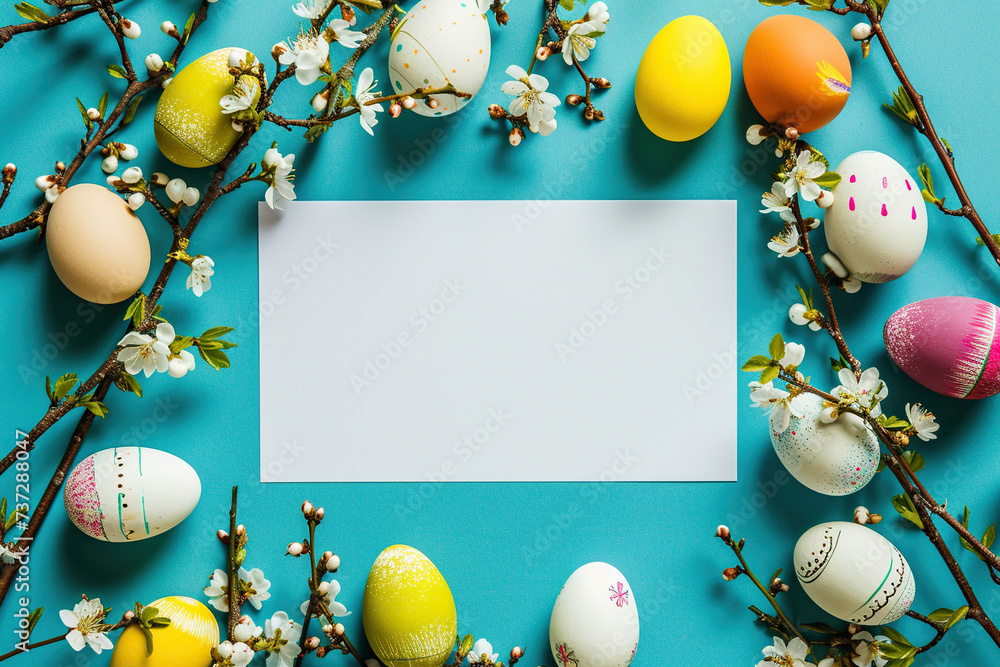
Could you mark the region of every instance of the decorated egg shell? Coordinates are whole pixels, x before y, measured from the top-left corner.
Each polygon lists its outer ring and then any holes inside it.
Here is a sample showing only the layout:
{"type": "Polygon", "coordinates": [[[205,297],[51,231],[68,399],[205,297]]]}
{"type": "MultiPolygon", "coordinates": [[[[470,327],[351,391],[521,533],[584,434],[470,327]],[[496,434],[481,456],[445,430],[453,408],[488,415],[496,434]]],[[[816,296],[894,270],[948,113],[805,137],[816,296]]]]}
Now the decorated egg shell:
{"type": "MultiPolygon", "coordinates": [[[[405,93],[421,88],[441,88],[450,83],[460,92],[475,95],[480,89],[488,72],[491,49],[490,31],[485,12],[490,3],[485,0],[417,0],[400,20],[392,35],[388,62],[392,93],[405,93]]],[[[432,108],[419,99],[413,110],[422,116],[440,116],[454,114],[472,99],[448,94],[433,95],[439,104],[437,108],[432,108]]]]}
{"type": "Polygon", "coordinates": [[[118,447],[100,451],[81,461],[67,479],[64,491],[64,503],[70,519],[81,531],[97,539],[112,542],[138,541],[169,530],[185,519],[195,507],[200,499],[201,485],[197,473],[183,460],[169,453],[145,447],[118,447]]]}
{"type": "Polygon", "coordinates": [[[969,297],[954,296],[925,299],[903,307],[890,316],[884,328],[883,337],[889,356],[907,375],[927,388],[946,396],[975,399],[993,396],[1000,391],[1000,308],[988,302],[969,297]]]}
{"type": "Polygon", "coordinates": [[[657,33],[647,48],[640,62],[635,82],[635,101],[639,115],[648,129],[661,138],[676,142],[687,141],[703,135],[718,121],[728,102],[732,75],[729,54],[723,37],[711,22],[699,16],[685,16],[674,20],[657,33]]]}
{"type": "Polygon", "coordinates": [[[449,586],[435,565],[420,551],[406,545],[394,545],[384,550],[375,561],[368,576],[363,599],[363,625],[369,643],[380,660],[389,667],[441,667],[450,655],[457,636],[457,620],[455,604],[449,586]]]}
{"type": "Polygon", "coordinates": [[[122,198],[104,187],[92,184],[78,184],[65,189],[52,206],[46,225],[46,246],[53,269],[63,284],[81,299],[100,304],[117,303],[133,296],[146,279],[150,267],[151,253],[147,234],[140,220],[122,198]]]}
{"type": "MultiPolygon", "coordinates": [[[[233,92],[235,80],[229,72],[230,52],[243,50],[229,47],[214,51],[195,60],[173,76],[172,81],[162,94],[157,105],[154,120],[154,132],[157,144],[164,156],[180,166],[194,168],[215,164],[222,160],[239,138],[240,133],[233,129],[231,117],[223,113],[219,100],[233,92]]],[[[254,98],[259,98],[259,88],[254,98]]]]}
{"type": "Polygon", "coordinates": [[[852,76],[851,65],[845,50],[835,36],[817,22],[799,15],[776,15],[762,21],[752,32],[745,47],[743,58],[743,74],[747,91],[754,106],[765,120],[782,128],[795,127],[801,134],[824,127],[839,114],[849,98],[852,76]]]}
{"type": "Polygon", "coordinates": [[[842,179],[836,189],[834,203],[826,211],[824,229],[829,248],[842,262],[854,278],[870,283],[882,283],[898,278],[911,268],[922,252],[927,237],[927,213],[920,187],[899,163],[887,155],[873,151],[862,151],[849,156],[835,169],[842,179]]]}
{"type": "Polygon", "coordinates": [[[815,603],[832,616],[850,623],[870,626],[888,624],[901,618],[912,604],[915,593],[915,582],[911,568],[896,547],[874,530],[854,523],[837,521],[817,525],[802,535],[795,546],[793,560],[797,577],[804,590],[815,603]]]}
{"type": "Polygon", "coordinates": [[[639,637],[639,619],[635,597],[624,575],[612,565],[601,562],[591,562],[577,569],[564,584],[555,602],[550,621],[550,645],[557,667],[628,667],[635,656],[639,637]]]}
{"type": "Polygon", "coordinates": [[[858,491],[870,481],[877,470],[880,458],[880,446],[876,437],[857,415],[843,413],[832,423],[827,424],[818,419],[823,409],[823,399],[811,393],[802,393],[791,400],[793,412],[787,429],[780,433],[780,415],[771,415],[771,441],[779,459],[792,476],[805,486],[819,493],[832,496],[846,495],[858,491]],[[795,413],[804,415],[799,418],[795,413]]]}
{"type": "Polygon", "coordinates": [[[116,642],[109,667],[208,667],[214,663],[210,652],[219,644],[219,627],[213,614],[205,605],[189,597],[172,596],[159,599],[145,606],[155,608],[158,616],[171,619],[169,625],[152,627],[153,653],[147,656],[147,645],[143,630],[136,623],[127,626],[116,642]]]}

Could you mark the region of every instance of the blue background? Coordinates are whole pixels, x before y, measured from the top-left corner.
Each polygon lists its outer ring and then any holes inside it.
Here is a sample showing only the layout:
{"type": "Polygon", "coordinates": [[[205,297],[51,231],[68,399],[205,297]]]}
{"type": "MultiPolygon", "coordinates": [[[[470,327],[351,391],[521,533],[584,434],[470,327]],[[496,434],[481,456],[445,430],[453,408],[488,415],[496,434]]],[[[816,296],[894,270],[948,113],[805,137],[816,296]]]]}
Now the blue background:
{"type": "MultiPolygon", "coordinates": [[[[97,543],[74,529],[58,503],[45,524],[31,562],[31,604],[47,606],[38,639],[63,630],[56,614],[85,592],[123,610],[135,602],[178,593],[200,598],[209,573],[224,562],[214,531],[226,525],[231,483],[241,484],[241,519],[251,532],[249,566],[261,566],[275,585],[265,611],[296,609],[305,596],[306,563],[281,558],[286,543],[304,537],[298,507],[304,497],[327,509],[318,545],[342,555],[342,601],[355,612],[345,624],[367,657],[359,611],[367,569],[383,547],[401,542],[423,549],[449,580],[459,611],[460,631],[488,637],[503,655],[514,643],[529,647],[527,663],[553,665],[547,649],[548,613],[561,585],[574,568],[593,560],[608,560],[627,574],[640,608],[642,631],[637,666],[676,661],[754,665],[769,638],[752,624],[746,604],[764,604],[746,579],[724,585],[719,573],[734,560],[712,534],[722,521],[748,540],[746,553],[762,576],[789,564],[792,544],[803,530],[825,519],[848,519],[858,503],[887,515],[880,529],[903,550],[916,571],[918,611],[962,604],[958,591],[926,539],[895,516],[887,499],[898,489],[886,473],[853,497],[823,498],[787,478],[770,447],[764,418],[741,398],[739,411],[739,483],[606,485],[591,494],[585,485],[263,485],[259,484],[256,253],[256,207],[264,189],[250,186],[211,208],[191,248],[215,258],[217,271],[210,294],[199,300],[183,290],[183,274],[175,277],[161,303],[180,332],[197,333],[218,324],[237,326],[232,370],[215,373],[203,363],[182,382],[162,375],[143,382],[145,399],[111,393],[109,420],[94,425],[83,452],[139,443],[177,453],[197,469],[205,486],[200,505],[187,521],[164,536],[131,545],[97,543]],[[572,503],[583,503],[584,516],[564,518],[572,503]]],[[[259,157],[272,139],[297,155],[297,194],[301,199],[722,198],[739,200],[740,358],[762,351],[776,330],[808,346],[807,371],[821,384],[836,384],[825,359],[835,350],[828,339],[787,322],[795,281],[808,284],[804,261],[776,260],[764,245],[777,226],[756,213],[774,158],[744,143],[745,128],[758,120],[739,77],[742,47],[752,27],[775,12],[749,0],[682,2],[611,1],[612,23],[587,67],[615,84],[596,98],[609,121],[589,127],[573,109],[559,108],[559,130],[547,139],[531,136],[515,151],[506,144],[506,131],[485,116],[486,103],[506,101],[499,91],[508,63],[528,64],[539,14],[530,0],[513,0],[507,28],[493,27],[493,63],[484,89],[470,107],[451,121],[383,117],[372,139],[351,119],[336,125],[322,142],[306,147],[298,134],[267,127],[238,168],[259,157]],[[735,79],[727,111],[708,136],[676,146],[653,137],[636,118],[632,94],[634,72],[646,44],[669,20],[696,10],[717,24],[730,47],[735,79]],[[444,140],[431,139],[436,127],[444,127],[444,140]]],[[[881,325],[896,308],[920,298],[960,293],[997,301],[999,275],[965,221],[931,213],[927,248],[914,270],[895,282],[838,298],[845,331],[859,358],[882,369],[890,384],[889,409],[899,414],[907,401],[922,401],[943,423],[937,442],[917,445],[927,459],[926,484],[953,508],[972,505],[974,527],[981,532],[998,514],[995,400],[964,402],[934,395],[894,370],[881,345],[881,325]]],[[[886,26],[909,73],[927,99],[941,134],[950,139],[969,190],[987,219],[997,215],[992,110],[1000,103],[1000,75],[992,66],[996,29],[984,19],[992,3],[893,0],[886,26]]],[[[124,304],[100,309],[83,304],[60,285],[33,233],[0,243],[4,451],[14,444],[14,428],[29,429],[44,412],[44,376],[74,371],[88,376],[121,335],[124,304]],[[55,348],[45,348],[72,322],[83,332],[55,348]],[[39,373],[24,377],[35,359],[39,373]]],[[[18,37],[2,51],[5,119],[0,126],[0,162],[16,161],[21,175],[1,219],[16,220],[39,201],[31,180],[75,152],[82,128],[73,97],[93,106],[104,89],[121,90],[102,67],[117,60],[116,48],[95,18],[43,34],[18,37]]],[[[854,65],[854,93],[838,120],[809,138],[835,162],[861,148],[887,151],[914,174],[918,163],[930,161],[942,193],[952,194],[928,146],[878,106],[898,84],[877,45],[865,63],[849,37],[852,19],[811,12],[846,44],[854,65]]],[[[240,45],[261,54],[297,29],[287,2],[221,0],[190,45],[185,61],[221,46],[240,45]]],[[[182,25],[194,2],[127,6],[145,33],[129,46],[138,64],[149,51],[168,52],[172,43],[156,27],[166,17],[182,25]]],[[[924,665],[996,663],[996,651],[980,629],[964,623],[924,665]]],[[[143,171],[163,170],[203,189],[211,171],[183,172],[157,154],[151,133],[153,104],[145,104],[122,140],[139,145],[143,171]]],[[[33,499],[39,498],[76,419],[67,419],[46,435],[31,459],[33,499]]],[[[992,612],[1000,612],[1000,596],[977,561],[948,533],[949,543],[992,612]]],[[[106,665],[108,659],[59,645],[22,663],[106,665]]],[[[576,75],[555,58],[538,69],[561,96],[576,89],[576,75]]],[[[284,86],[277,111],[305,116],[310,93],[293,82],[284,86]]],[[[148,206],[141,210],[156,255],[168,248],[169,230],[148,206]]],[[[827,618],[795,588],[785,601],[793,618],[808,621],[827,618]]],[[[4,605],[0,648],[12,643],[13,597],[4,605]]],[[[715,260],[693,223],[690,251],[704,254],[706,271],[715,260]]],[[[97,159],[90,161],[75,180],[104,183],[97,159]]],[[[384,41],[365,60],[384,79],[384,41]]],[[[917,642],[928,633],[906,620],[901,626],[917,642]]],[[[5,23],[18,20],[9,7],[0,13],[5,23]]]]}

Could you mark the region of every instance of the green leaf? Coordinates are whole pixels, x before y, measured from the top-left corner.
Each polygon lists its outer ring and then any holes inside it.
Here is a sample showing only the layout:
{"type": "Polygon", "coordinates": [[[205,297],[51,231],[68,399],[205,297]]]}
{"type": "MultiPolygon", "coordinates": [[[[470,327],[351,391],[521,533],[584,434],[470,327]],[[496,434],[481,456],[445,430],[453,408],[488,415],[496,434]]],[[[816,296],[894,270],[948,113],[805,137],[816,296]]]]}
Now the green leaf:
{"type": "Polygon", "coordinates": [[[813,622],[802,624],[800,627],[810,631],[822,634],[838,634],[838,630],[837,630],[825,622],[813,622]]]}
{"type": "Polygon", "coordinates": [[[60,401],[65,398],[77,383],[78,379],[76,373],[68,373],[59,377],[55,383],[52,394],[56,402],[60,401]]]}
{"type": "Polygon", "coordinates": [[[885,469],[886,465],[886,459],[885,455],[881,455],[879,461],[879,463],[877,467],[876,473],[880,472],[885,469]]]}
{"type": "MultiPolygon", "coordinates": [[[[49,398],[51,403],[56,403],[57,401],[52,390],[51,381],[49,376],[46,376],[46,380],[45,387],[46,393],[49,398]]],[[[0,512],[1,516],[4,512],[0,512]]]]}
{"type": "Polygon", "coordinates": [[[132,121],[135,115],[139,105],[143,99],[143,95],[138,95],[131,100],[126,108],[122,118],[121,125],[126,125],[132,121]]]}
{"type": "Polygon", "coordinates": [[[89,117],[87,113],[87,108],[83,104],[77,96],[76,100],[80,112],[82,116],[88,131],[92,130],[93,126],[93,121],[89,117]]]}
{"type": "Polygon", "coordinates": [[[900,494],[892,497],[891,499],[893,506],[900,515],[911,522],[922,530],[924,527],[911,498],[905,494],[900,494]]]}
{"type": "Polygon", "coordinates": [[[171,619],[167,617],[159,616],[152,618],[148,621],[149,625],[159,627],[163,627],[171,625],[171,619]]]}
{"type": "Polygon", "coordinates": [[[813,179],[816,184],[831,190],[835,189],[842,179],[840,175],[835,172],[829,171],[817,178],[813,179]]]}
{"type": "MultiPolygon", "coordinates": [[[[982,559],[982,556],[973,548],[971,544],[961,537],[960,538],[961,546],[967,550],[975,554],[978,558],[982,559]]],[[[962,524],[967,530],[969,525],[970,512],[968,506],[965,506],[963,511],[962,524]]]]}
{"type": "Polygon", "coordinates": [[[245,560],[247,553],[246,549],[243,548],[236,552],[234,559],[236,563],[237,567],[241,566],[245,560]]]}
{"type": "Polygon", "coordinates": [[[128,308],[123,319],[125,321],[132,319],[133,326],[137,329],[142,325],[146,318],[146,311],[145,306],[146,298],[145,294],[140,293],[128,308]]]}
{"type": "Polygon", "coordinates": [[[917,472],[924,468],[925,464],[924,458],[917,451],[910,450],[903,452],[902,457],[907,463],[910,468],[913,472],[917,472]]]}
{"type": "Polygon", "coordinates": [[[796,289],[801,297],[803,305],[806,305],[807,310],[811,310],[814,308],[813,304],[812,289],[810,289],[808,293],[801,287],[798,285],[796,285],[796,289]]]}
{"type": "Polygon", "coordinates": [[[115,378],[115,384],[121,391],[133,393],[139,397],[142,397],[142,389],[135,377],[126,372],[122,372],[115,378]]]}
{"type": "Polygon", "coordinates": [[[146,653],[147,657],[151,656],[153,652],[153,637],[150,629],[145,625],[140,624],[140,627],[143,633],[145,638],[146,648],[146,653]]]}
{"type": "Polygon", "coordinates": [[[968,606],[964,606],[954,610],[947,608],[941,608],[936,610],[928,615],[928,619],[937,623],[943,624],[945,630],[949,629],[964,618],[968,611],[968,606]]]}
{"type": "Polygon", "coordinates": [[[834,372],[836,373],[845,368],[850,368],[850,363],[846,360],[842,354],[840,354],[838,359],[830,358],[831,366],[834,372]]]}
{"type": "Polygon", "coordinates": [[[21,2],[15,5],[15,9],[20,16],[30,21],[44,24],[48,22],[51,17],[43,10],[27,2],[21,2]]]}
{"type": "Polygon", "coordinates": [[[222,350],[216,349],[206,349],[200,346],[199,347],[199,352],[201,357],[215,369],[219,370],[230,367],[230,362],[227,355],[222,350]]]}
{"type": "Polygon", "coordinates": [[[43,614],[44,607],[38,607],[29,614],[27,621],[27,632],[29,638],[31,633],[43,614]]]}
{"type": "MultiPolygon", "coordinates": [[[[911,425],[908,421],[900,419],[894,416],[889,416],[882,414],[877,419],[877,421],[880,425],[888,430],[904,430],[910,428],[911,425]]],[[[920,456],[919,461],[920,467],[923,467],[923,460],[920,456]]],[[[904,452],[904,459],[908,453],[910,452],[904,452]]],[[[910,459],[906,458],[909,464],[910,459]]]]}
{"type": "Polygon", "coordinates": [[[815,11],[829,11],[834,5],[835,0],[805,0],[809,9],[815,11]]]}
{"type": "Polygon", "coordinates": [[[195,338],[188,336],[176,336],[174,340],[169,346],[171,351],[175,355],[194,344],[195,338]]]}
{"type": "Polygon", "coordinates": [[[779,6],[787,6],[798,0],[759,0],[760,4],[770,7],[779,6]]]}
{"type": "Polygon", "coordinates": [[[99,101],[97,109],[103,119],[105,112],[107,108],[109,97],[109,93],[106,91],[102,96],[99,101]]]}
{"type": "Polygon", "coordinates": [[[218,327],[214,327],[208,330],[199,336],[199,340],[204,341],[214,340],[233,331],[233,327],[227,327],[222,326],[218,327]]]}
{"type": "Polygon", "coordinates": [[[778,361],[785,355],[785,344],[781,334],[777,333],[772,339],[769,345],[769,352],[773,360],[778,361]]]}
{"type": "Polygon", "coordinates": [[[896,647],[912,648],[912,644],[898,631],[888,626],[882,626],[882,633],[890,639],[896,647]]]}
{"type": "Polygon", "coordinates": [[[10,512],[4,526],[4,532],[9,531],[16,523],[18,519],[18,513],[16,509],[10,512]]]}
{"type": "Polygon", "coordinates": [[[765,355],[755,355],[748,360],[742,367],[742,371],[753,372],[757,372],[765,370],[773,365],[773,361],[765,355]]]}
{"type": "Polygon", "coordinates": [[[83,407],[96,416],[101,418],[105,418],[109,411],[105,404],[100,401],[92,400],[92,394],[80,400],[78,405],[83,407]]]}
{"type": "Polygon", "coordinates": [[[107,70],[110,75],[115,78],[123,79],[127,79],[127,74],[125,70],[120,65],[112,64],[107,66],[107,70]]]}
{"type": "Polygon", "coordinates": [[[180,44],[185,45],[190,36],[193,25],[196,17],[196,13],[192,13],[189,17],[185,24],[184,29],[181,35],[180,44]]]}
{"type": "Polygon", "coordinates": [[[568,11],[572,11],[574,7],[574,0],[559,0],[559,5],[564,9],[568,11]]]}
{"type": "Polygon", "coordinates": [[[996,536],[996,531],[995,524],[991,524],[987,529],[981,541],[984,546],[988,549],[992,546],[996,536]]]}
{"type": "Polygon", "coordinates": [[[780,369],[778,366],[770,366],[761,373],[759,380],[761,384],[766,384],[769,382],[771,382],[778,377],[780,369]]]}

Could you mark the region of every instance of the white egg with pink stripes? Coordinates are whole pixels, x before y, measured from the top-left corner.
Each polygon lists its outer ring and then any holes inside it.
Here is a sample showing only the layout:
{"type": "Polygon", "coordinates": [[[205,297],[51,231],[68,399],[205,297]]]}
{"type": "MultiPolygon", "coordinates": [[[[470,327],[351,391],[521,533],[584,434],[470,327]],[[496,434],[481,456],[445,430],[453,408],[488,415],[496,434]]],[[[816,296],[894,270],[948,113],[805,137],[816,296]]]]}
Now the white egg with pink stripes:
{"type": "Polygon", "coordinates": [[[913,266],[922,253],[927,235],[927,210],[922,195],[920,181],[913,179],[903,166],[887,155],[874,151],[862,151],[847,156],[836,169],[842,180],[835,190],[835,201],[825,214],[824,228],[829,249],[841,260],[853,278],[870,283],[883,283],[899,278],[913,266]]]}

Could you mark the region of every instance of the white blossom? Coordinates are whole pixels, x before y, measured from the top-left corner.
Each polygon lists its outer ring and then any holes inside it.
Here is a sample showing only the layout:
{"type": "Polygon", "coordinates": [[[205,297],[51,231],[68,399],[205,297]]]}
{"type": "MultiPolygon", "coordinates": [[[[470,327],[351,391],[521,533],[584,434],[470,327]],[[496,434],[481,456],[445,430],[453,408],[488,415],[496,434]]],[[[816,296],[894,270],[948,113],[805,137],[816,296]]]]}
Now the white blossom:
{"type": "Polygon", "coordinates": [[[872,416],[878,417],[882,412],[879,403],[887,397],[888,391],[886,383],[880,379],[880,373],[876,367],[866,369],[858,379],[850,368],[844,368],[839,371],[838,375],[841,385],[834,389],[832,393],[840,397],[851,399],[869,410],[872,416]]]}
{"type": "Polygon", "coordinates": [[[113,644],[106,635],[104,620],[106,613],[99,598],[90,600],[82,600],[76,604],[73,610],[61,610],[59,614],[61,620],[69,630],[66,636],[66,640],[75,651],[80,651],[86,646],[90,646],[98,655],[104,650],[113,648],[113,644]]]}
{"type": "Polygon", "coordinates": [[[774,637],[772,646],[767,647],[762,651],[766,659],[759,661],[756,667],[813,667],[804,660],[808,652],[808,645],[799,637],[792,638],[787,644],[779,637],[774,637]]]}
{"type": "Polygon", "coordinates": [[[746,134],[747,142],[755,146],[763,142],[767,138],[762,133],[765,129],[763,125],[759,124],[756,124],[749,127],[746,134]]]}
{"type": "Polygon", "coordinates": [[[242,642],[233,643],[227,640],[218,645],[217,650],[221,657],[230,661],[234,667],[244,667],[250,663],[255,655],[253,650],[246,644],[242,642]]]}
{"type": "Polygon", "coordinates": [[[862,631],[852,636],[852,640],[857,641],[855,649],[856,657],[852,660],[857,667],[883,667],[888,663],[888,658],[883,654],[882,645],[891,643],[888,637],[882,635],[872,636],[870,632],[866,631],[862,631]]]}
{"type": "Polygon", "coordinates": [[[254,99],[259,89],[259,85],[254,78],[247,76],[241,78],[235,85],[231,94],[226,95],[221,98],[220,103],[223,114],[234,114],[244,110],[250,109],[254,104],[254,99]]]}
{"type": "Polygon", "coordinates": [[[196,297],[199,297],[211,289],[211,278],[214,274],[214,262],[210,257],[202,255],[198,255],[191,261],[190,266],[191,272],[186,281],[186,288],[191,290],[196,297]]]}
{"type": "Polygon", "coordinates": [[[127,203],[130,209],[134,211],[138,210],[146,201],[145,193],[140,192],[133,192],[127,199],[127,203]]]}
{"type": "Polygon", "coordinates": [[[270,641],[280,636],[276,647],[267,649],[268,655],[266,661],[267,667],[291,667],[299,652],[298,641],[301,635],[302,628],[299,624],[291,620],[285,612],[280,611],[273,614],[271,618],[265,621],[265,634],[270,641]]]}
{"type": "Polygon", "coordinates": [[[564,60],[568,65],[572,65],[574,60],[582,62],[589,58],[590,52],[596,45],[596,38],[604,33],[606,28],[604,23],[593,20],[574,24],[568,30],[561,47],[564,60]]]}
{"type": "Polygon", "coordinates": [[[309,20],[318,19],[323,13],[329,5],[330,0],[304,0],[294,5],[292,9],[293,13],[302,18],[309,20]]]}
{"type": "Polygon", "coordinates": [[[908,420],[911,424],[916,432],[917,437],[924,441],[929,441],[937,438],[936,432],[941,426],[935,420],[935,416],[918,402],[912,405],[908,403],[905,407],[905,412],[908,420]]]}
{"type": "Polygon", "coordinates": [[[470,664],[474,665],[478,663],[488,665],[496,662],[499,657],[499,653],[494,653],[492,644],[483,637],[474,643],[472,650],[468,654],[468,660],[470,664]]]}
{"type": "Polygon", "coordinates": [[[588,11],[588,19],[602,23],[609,23],[610,17],[607,4],[601,0],[592,4],[588,11]]]}
{"type": "Polygon", "coordinates": [[[327,61],[329,54],[329,44],[321,34],[312,31],[301,33],[294,41],[289,40],[289,49],[279,55],[279,63],[286,66],[293,64],[296,66],[295,75],[298,82],[303,85],[310,85],[318,79],[321,73],[320,69],[327,61]]]}
{"type": "Polygon", "coordinates": [[[809,311],[805,305],[801,303],[795,303],[789,309],[789,318],[794,324],[802,326],[808,325],[811,330],[818,331],[823,328],[817,321],[806,318],[805,315],[809,311]]]}
{"type": "Polygon", "coordinates": [[[247,642],[261,635],[263,631],[259,626],[257,626],[249,616],[243,614],[238,621],[233,631],[234,638],[240,642],[247,642]]]}
{"type": "Polygon", "coordinates": [[[126,371],[133,376],[142,371],[147,378],[154,372],[167,372],[169,365],[170,350],[169,346],[175,338],[175,332],[173,326],[163,321],[155,328],[155,338],[135,331],[128,332],[118,344],[124,348],[118,352],[117,361],[123,363],[126,371]]]}
{"type": "Polygon", "coordinates": [[[801,193],[801,198],[806,201],[813,201],[820,196],[821,188],[813,181],[828,171],[822,161],[811,161],[811,151],[805,150],[798,154],[795,165],[790,171],[784,184],[786,195],[790,198],[797,193],[801,193]]]}
{"type": "Polygon", "coordinates": [[[119,22],[119,25],[123,36],[130,39],[137,39],[141,34],[141,29],[138,24],[131,20],[122,18],[119,22]]]}
{"type": "MultiPolygon", "coordinates": [[[[338,617],[344,617],[351,614],[343,604],[335,600],[336,596],[341,592],[341,584],[336,580],[329,581],[329,588],[323,599],[333,616],[338,617]]],[[[307,613],[309,606],[310,600],[306,600],[300,607],[300,611],[303,615],[307,613]]]]}
{"type": "Polygon", "coordinates": [[[800,344],[792,342],[786,342],[783,356],[779,362],[782,367],[797,367],[803,362],[805,354],[805,347],[800,344]]]}
{"type": "MultiPolygon", "coordinates": [[[[239,571],[239,578],[250,586],[246,593],[247,599],[257,610],[261,609],[261,603],[271,597],[269,590],[271,584],[264,576],[262,571],[257,568],[249,571],[241,567],[239,571]]],[[[229,574],[220,569],[216,569],[210,577],[210,585],[202,589],[209,598],[209,603],[220,611],[227,612],[229,608],[229,574]]]]}
{"type": "Polygon", "coordinates": [[[265,200],[272,209],[283,210],[283,202],[295,200],[296,196],[293,183],[294,177],[293,170],[294,154],[283,156],[273,147],[265,153],[263,162],[266,167],[274,168],[270,186],[265,194],[265,200]]]}
{"type": "Polygon", "coordinates": [[[342,19],[333,19],[329,21],[326,31],[333,33],[333,40],[345,47],[355,49],[359,46],[361,42],[366,36],[364,32],[351,30],[350,29],[351,24],[347,21],[342,19]]]}
{"type": "Polygon", "coordinates": [[[176,204],[181,202],[187,187],[185,181],[179,178],[175,178],[168,182],[165,187],[165,192],[170,200],[176,204]]]}
{"type": "Polygon", "coordinates": [[[503,93],[514,96],[514,100],[509,104],[509,112],[515,117],[526,116],[530,130],[546,136],[556,128],[555,117],[555,107],[561,103],[558,97],[546,91],[549,83],[546,78],[536,74],[528,75],[524,69],[513,64],[505,72],[515,80],[506,82],[500,87],[503,93]]]}
{"type": "Polygon", "coordinates": [[[379,95],[373,91],[378,82],[374,78],[372,67],[367,67],[360,75],[358,79],[358,90],[355,96],[358,106],[361,126],[373,137],[373,127],[379,122],[375,114],[384,110],[380,103],[368,104],[379,95]]]}
{"type": "Polygon", "coordinates": [[[193,354],[187,350],[181,350],[177,355],[170,357],[168,365],[168,373],[171,377],[178,378],[184,377],[187,373],[195,368],[195,359],[193,354]]]}
{"type": "Polygon", "coordinates": [[[799,245],[800,235],[798,229],[795,225],[786,225],[782,232],[772,238],[767,247],[776,253],[779,258],[791,257],[797,255],[801,249],[799,245]]]}
{"type": "Polygon", "coordinates": [[[784,184],[780,182],[774,182],[770,192],[766,192],[762,195],[761,204],[765,207],[759,211],[762,213],[779,213],[780,217],[787,223],[792,224],[796,223],[796,219],[790,205],[790,200],[786,193],[784,184]]]}
{"type": "Polygon", "coordinates": [[[154,72],[158,72],[165,66],[161,56],[155,53],[148,54],[143,62],[148,70],[154,72]]]}
{"type": "Polygon", "coordinates": [[[788,427],[791,416],[802,417],[803,413],[792,407],[791,395],[786,391],[774,387],[772,382],[763,384],[758,381],[754,381],[749,384],[751,391],[750,399],[754,402],[754,406],[769,410],[772,427],[779,432],[784,432],[788,427]]]}

